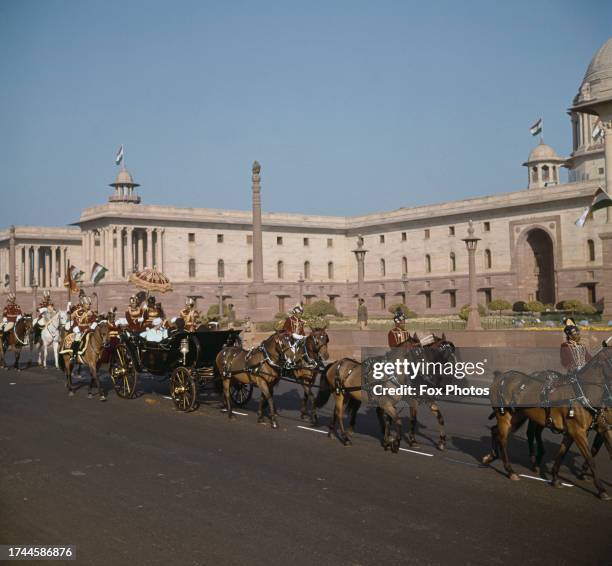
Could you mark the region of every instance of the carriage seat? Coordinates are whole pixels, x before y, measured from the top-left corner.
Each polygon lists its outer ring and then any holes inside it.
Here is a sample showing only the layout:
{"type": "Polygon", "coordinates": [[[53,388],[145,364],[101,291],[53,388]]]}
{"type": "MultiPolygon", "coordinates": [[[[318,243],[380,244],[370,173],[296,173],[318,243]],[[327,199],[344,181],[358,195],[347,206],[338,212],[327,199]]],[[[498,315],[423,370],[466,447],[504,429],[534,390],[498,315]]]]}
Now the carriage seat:
{"type": "Polygon", "coordinates": [[[168,338],[168,331],[164,328],[160,328],[158,329],[154,328],[150,328],[140,333],[140,337],[144,339],[147,343],[160,343],[168,338]]]}

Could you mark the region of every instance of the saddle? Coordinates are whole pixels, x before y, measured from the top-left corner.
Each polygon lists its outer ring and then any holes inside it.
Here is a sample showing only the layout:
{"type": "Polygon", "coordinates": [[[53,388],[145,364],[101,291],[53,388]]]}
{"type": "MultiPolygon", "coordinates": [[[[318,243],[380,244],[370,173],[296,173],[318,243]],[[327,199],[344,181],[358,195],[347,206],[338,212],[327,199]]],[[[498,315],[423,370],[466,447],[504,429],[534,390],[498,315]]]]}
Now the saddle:
{"type": "MultiPolygon", "coordinates": [[[[59,353],[62,354],[68,354],[72,355],[72,346],[75,340],[75,333],[71,333],[66,335],[62,344],[62,348],[59,353]]],[[[81,337],[80,344],[78,354],[80,356],[84,354],[88,346],[89,338],[92,332],[88,331],[81,337]]]]}

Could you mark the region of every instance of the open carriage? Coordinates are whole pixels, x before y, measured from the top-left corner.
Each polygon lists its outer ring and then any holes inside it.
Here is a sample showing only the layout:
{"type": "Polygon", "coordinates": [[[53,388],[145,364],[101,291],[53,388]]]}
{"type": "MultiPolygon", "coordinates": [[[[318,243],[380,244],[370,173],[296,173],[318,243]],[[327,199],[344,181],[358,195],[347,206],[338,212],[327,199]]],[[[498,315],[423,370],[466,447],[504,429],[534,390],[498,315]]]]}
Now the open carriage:
{"type": "MultiPolygon", "coordinates": [[[[240,343],[240,330],[222,330],[214,331],[201,329],[194,332],[175,332],[161,342],[150,342],[139,336],[127,331],[121,333],[110,363],[110,374],[115,390],[120,397],[132,399],[135,395],[139,373],[147,372],[154,375],[169,378],[170,384],[170,393],[177,409],[184,411],[190,411],[197,408],[200,389],[210,384],[220,392],[222,388],[221,378],[215,372],[215,357],[222,348],[240,343]]],[[[235,382],[231,387],[232,402],[237,406],[244,406],[252,396],[253,385],[235,382]]]]}

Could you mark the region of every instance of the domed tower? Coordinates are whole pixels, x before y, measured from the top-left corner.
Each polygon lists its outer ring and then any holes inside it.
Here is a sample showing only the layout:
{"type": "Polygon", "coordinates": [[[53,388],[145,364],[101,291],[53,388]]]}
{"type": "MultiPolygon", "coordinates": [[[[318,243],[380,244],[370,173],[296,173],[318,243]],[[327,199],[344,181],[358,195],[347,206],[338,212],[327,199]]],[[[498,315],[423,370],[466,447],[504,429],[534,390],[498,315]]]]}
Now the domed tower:
{"type": "Polygon", "coordinates": [[[572,121],[573,153],[568,161],[571,181],[582,181],[605,178],[604,148],[604,134],[605,126],[612,115],[612,37],[598,51],[591,60],[569,113],[572,121]]]}
{"type": "Polygon", "coordinates": [[[114,183],[108,185],[115,189],[115,193],[109,197],[109,202],[120,202],[133,203],[137,204],[141,202],[141,198],[136,193],[134,189],[140,185],[134,182],[132,177],[126,169],[121,169],[118,174],[114,183]]]}
{"type": "Polygon", "coordinates": [[[527,160],[523,165],[528,168],[528,189],[534,189],[547,187],[556,185],[560,183],[560,168],[565,165],[566,159],[561,157],[548,145],[542,142],[532,150],[527,160]]]}

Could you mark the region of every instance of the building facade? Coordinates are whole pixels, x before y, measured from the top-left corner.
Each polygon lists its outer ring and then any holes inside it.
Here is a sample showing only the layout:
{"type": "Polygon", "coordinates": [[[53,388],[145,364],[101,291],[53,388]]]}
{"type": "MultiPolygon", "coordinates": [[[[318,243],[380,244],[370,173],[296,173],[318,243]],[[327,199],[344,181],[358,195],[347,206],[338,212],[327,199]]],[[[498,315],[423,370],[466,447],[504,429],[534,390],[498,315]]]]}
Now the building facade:
{"type": "Polygon", "coordinates": [[[411,207],[359,216],[324,216],[261,212],[260,166],[256,162],[251,173],[253,211],[182,208],[143,204],[132,176],[123,169],[111,185],[113,192],[107,203],[84,209],[78,221],[68,228],[14,227],[0,231],[0,272],[6,293],[12,286],[26,306],[37,288],[50,288],[54,297],[64,294],[63,281],[68,263],[80,267],[88,276],[95,262],[109,269],[98,286],[84,285],[88,293],[95,293],[100,309],[124,306],[134,289],[126,280],[133,271],[154,266],[168,276],[175,290],[162,298],[167,311],[177,310],[187,296],[200,297],[200,308],[223,300],[234,304],[239,316],[248,314],[259,319],[270,319],[299,301],[328,300],[346,314],[354,314],[357,296],[364,296],[372,314],[386,313],[390,305],[402,302],[421,315],[455,313],[468,301],[468,256],[463,238],[467,235],[468,222],[472,219],[479,242],[476,259],[479,302],[485,304],[496,298],[554,303],[566,299],[578,299],[608,311],[612,302],[608,265],[612,265],[610,209],[598,211],[581,229],[575,223],[599,186],[606,187],[606,167],[612,134],[605,135],[609,120],[594,114],[589,104],[593,92],[612,91],[612,38],[594,55],[570,112],[574,150],[568,158],[558,156],[552,148],[540,142],[524,164],[528,172],[527,189],[434,205],[411,207]],[[561,183],[561,167],[569,168],[569,182],[561,183]],[[364,257],[363,278],[359,276],[357,257],[364,257]]]}

